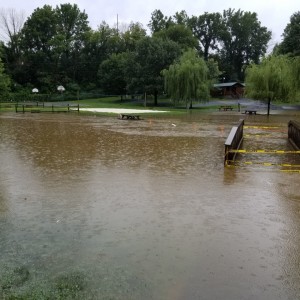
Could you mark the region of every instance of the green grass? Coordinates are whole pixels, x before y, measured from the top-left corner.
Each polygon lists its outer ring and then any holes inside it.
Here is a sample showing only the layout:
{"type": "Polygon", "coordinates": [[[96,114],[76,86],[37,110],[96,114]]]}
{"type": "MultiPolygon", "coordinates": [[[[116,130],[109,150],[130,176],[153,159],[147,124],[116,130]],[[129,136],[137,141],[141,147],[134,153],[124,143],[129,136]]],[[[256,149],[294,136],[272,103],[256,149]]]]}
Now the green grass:
{"type": "MultiPolygon", "coordinates": [[[[107,97],[103,98],[80,100],[68,101],[64,102],[76,105],[78,104],[82,108],[111,108],[144,109],[157,111],[158,110],[168,111],[161,113],[157,114],[156,112],[143,114],[143,115],[160,117],[158,116],[174,116],[184,114],[186,114],[188,110],[184,107],[184,103],[179,106],[174,107],[174,106],[170,99],[164,98],[158,100],[158,105],[154,107],[154,102],[153,98],[147,99],[146,107],[143,99],[134,99],[128,98],[121,100],[121,97],[107,97]]],[[[15,107],[13,103],[0,103],[0,112],[9,112],[15,111],[15,107]]],[[[193,108],[193,111],[204,112],[213,111],[217,110],[218,106],[214,105],[206,106],[193,108]]],[[[41,112],[51,111],[51,107],[44,108],[40,107],[36,107],[32,108],[28,107],[29,108],[25,108],[25,112],[30,112],[38,109],[40,113],[41,112]]],[[[114,116],[116,115],[111,113],[93,112],[87,112],[81,111],[80,114],[91,115],[99,115],[114,116]]],[[[66,111],[66,108],[60,108],[56,107],[54,110],[55,112],[66,111]]],[[[20,107],[18,112],[22,112],[22,108],[20,107]]],[[[57,105],[58,103],[53,102],[54,105],[57,105]]]]}

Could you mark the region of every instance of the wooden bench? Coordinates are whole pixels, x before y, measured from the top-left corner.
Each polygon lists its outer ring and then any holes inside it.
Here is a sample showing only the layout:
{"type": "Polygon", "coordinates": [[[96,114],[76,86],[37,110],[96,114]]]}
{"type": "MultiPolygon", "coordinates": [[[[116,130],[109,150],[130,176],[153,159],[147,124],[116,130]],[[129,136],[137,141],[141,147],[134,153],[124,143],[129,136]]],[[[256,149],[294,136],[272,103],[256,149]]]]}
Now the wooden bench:
{"type": "Polygon", "coordinates": [[[245,112],[246,115],[248,112],[249,116],[251,114],[255,114],[256,116],[257,110],[253,109],[246,109],[245,112]]]}
{"type": "Polygon", "coordinates": [[[138,115],[121,114],[120,114],[119,115],[119,119],[135,120],[140,120],[140,116],[138,115]]]}
{"type": "Polygon", "coordinates": [[[233,110],[233,107],[229,105],[225,106],[221,106],[219,107],[219,111],[223,110],[224,111],[232,110],[231,111],[233,110]]]}

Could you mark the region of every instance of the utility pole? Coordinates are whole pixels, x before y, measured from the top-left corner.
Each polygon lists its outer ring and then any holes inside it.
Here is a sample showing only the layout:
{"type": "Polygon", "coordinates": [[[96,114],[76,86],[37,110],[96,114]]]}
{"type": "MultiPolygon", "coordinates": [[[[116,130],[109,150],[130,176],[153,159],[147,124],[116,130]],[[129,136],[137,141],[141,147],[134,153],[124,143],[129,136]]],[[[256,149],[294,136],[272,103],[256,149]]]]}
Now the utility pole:
{"type": "Polygon", "coordinates": [[[118,23],[118,13],[117,16],[117,34],[119,34],[118,23]]]}

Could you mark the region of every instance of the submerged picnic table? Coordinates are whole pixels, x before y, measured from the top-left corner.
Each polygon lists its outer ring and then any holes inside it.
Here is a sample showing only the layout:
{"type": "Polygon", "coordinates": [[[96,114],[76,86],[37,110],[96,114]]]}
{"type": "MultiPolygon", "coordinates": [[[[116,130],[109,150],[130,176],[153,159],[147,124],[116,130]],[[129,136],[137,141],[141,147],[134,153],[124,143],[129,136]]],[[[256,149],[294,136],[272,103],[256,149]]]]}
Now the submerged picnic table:
{"type": "Polygon", "coordinates": [[[119,114],[119,119],[123,119],[134,120],[140,120],[140,116],[139,115],[123,114],[119,114]]]}
{"type": "Polygon", "coordinates": [[[245,114],[248,114],[246,113],[251,114],[255,114],[256,116],[257,110],[258,109],[252,108],[248,108],[246,109],[245,110],[245,114]]]}
{"type": "Polygon", "coordinates": [[[231,110],[232,112],[233,108],[231,105],[222,105],[219,107],[219,111],[223,110],[224,111],[231,110]]]}

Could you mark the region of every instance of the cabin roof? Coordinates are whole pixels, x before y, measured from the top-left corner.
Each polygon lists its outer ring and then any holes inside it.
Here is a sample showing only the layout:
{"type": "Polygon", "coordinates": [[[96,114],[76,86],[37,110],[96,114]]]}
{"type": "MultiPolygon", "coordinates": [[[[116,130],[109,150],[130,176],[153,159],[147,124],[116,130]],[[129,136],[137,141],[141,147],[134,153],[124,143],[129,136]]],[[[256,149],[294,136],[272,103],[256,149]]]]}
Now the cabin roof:
{"type": "Polygon", "coordinates": [[[226,83],[219,83],[212,85],[216,88],[231,87],[235,86],[239,86],[244,87],[245,85],[245,84],[237,82],[228,82],[226,83]]]}

